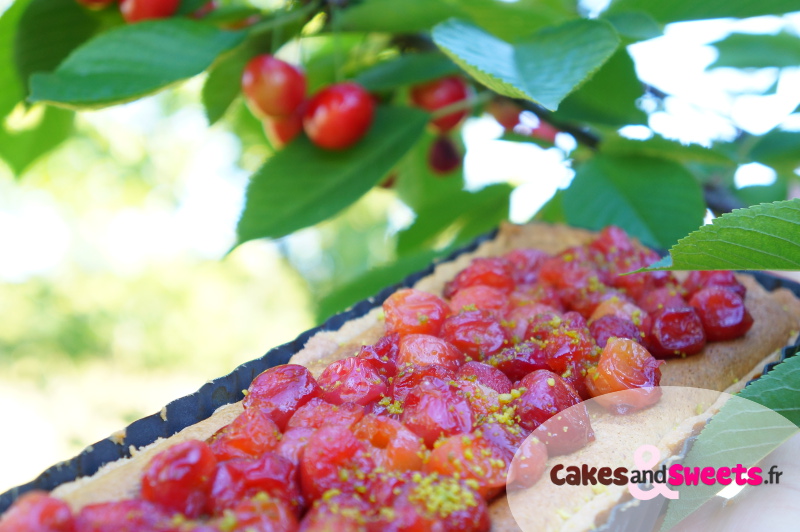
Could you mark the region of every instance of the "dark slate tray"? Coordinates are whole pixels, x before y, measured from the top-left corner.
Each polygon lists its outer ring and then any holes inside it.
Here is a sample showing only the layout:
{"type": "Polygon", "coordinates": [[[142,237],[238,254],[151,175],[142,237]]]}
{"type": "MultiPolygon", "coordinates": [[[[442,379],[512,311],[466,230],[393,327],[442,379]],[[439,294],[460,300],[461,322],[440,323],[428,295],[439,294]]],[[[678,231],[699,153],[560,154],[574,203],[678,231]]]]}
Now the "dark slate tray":
{"type": "MultiPolygon", "coordinates": [[[[50,467],[29,483],[13,488],[0,495],[0,515],[21,495],[32,490],[50,491],[60,485],[95,473],[105,464],[130,456],[130,446],[137,448],[151,444],[159,438],[166,438],[189,426],[209,418],[218,407],[243,400],[243,392],[258,374],[274,366],[287,363],[293,354],[301,350],[310,338],[320,331],[337,330],[346,322],[364,315],[377,306],[399,288],[412,286],[420,279],[432,273],[437,265],[454,260],[461,255],[472,251],[485,242],[496,237],[497,229],[477,238],[468,245],[433,263],[425,269],[410,275],[401,282],[386,288],[374,296],[361,301],[347,310],[333,316],[323,324],[302,333],[295,340],[271,349],[261,357],[242,364],[229,374],[207,383],[196,392],[171,402],[166,407],[166,420],[159,412],[134,422],[125,429],[125,437],[122,443],[107,439],[95,443],[73,458],[50,467]]],[[[785,286],[800,297],[800,284],[756,271],[753,276],[769,291],[785,286]]],[[[764,371],[769,371],[775,364],[770,364],[764,371]]]]}

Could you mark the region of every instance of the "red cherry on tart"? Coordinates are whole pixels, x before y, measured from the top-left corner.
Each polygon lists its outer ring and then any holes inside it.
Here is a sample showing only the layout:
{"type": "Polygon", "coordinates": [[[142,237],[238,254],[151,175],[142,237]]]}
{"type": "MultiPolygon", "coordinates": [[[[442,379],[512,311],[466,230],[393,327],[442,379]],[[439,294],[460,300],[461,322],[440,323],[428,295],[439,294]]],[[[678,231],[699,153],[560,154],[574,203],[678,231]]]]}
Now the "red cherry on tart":
{"type": "Polygon", "coordinates": [[[403,367],[392,381],[389,395],[392,400],[399,403],[404,403],[410,391],[420,383],[426,377],[433,377],[445,381],[451,381],[455,379],[455,372],[440,365],[434,364],[423,366],[409,366],[403,367]]]}
{"type": "Polygon", "coordinates": [[[248,499],[260,493],[266,493],[271,497],[283,499],[297,515],[303,510],[304,500],[300,492],[296,465],[286,458],[275,453],[267,452],[257,459],[232,459],[219,464],[214,475],[210,495],[210,508],[213,515],[220,515],[227,509],[233,508],[242,500],[248,499]]]}
{"type": "Polygon", "coordinates": [[[702,350],[706,343],[706,335],[699,317],[692,307],[662,309],[654,314],[651,332],[646,338],[647,348],[654,356],[662,358],[667,357],[695,355],[702,350]]]}
{"type": "Polygon", "coordinates": [[[140,499],[124,500],[91,504],[83,507],[75,517],[75,532],[118,532],[122,531],[129,532],[144,532],[166,527],[171,520],[170,514],[164,511],[158,506],[150,502],[140,499]]]}
{"type": "Polygon", "coordinates": [[[395,333],[387,333],[374,344],[362,346],[356,358],[370,361],[378,370],[380,374],[386,377],[393,377],[397,371],[396,360],[399,349],[399,334],[395,333]]]}
{"type": "Polygon", "coordinates": [[[257,409],[247,409],[232,422],[218,431],[207,442],[218,461],[222,461],[237,458],[257,458],[265,452],[274,450],[281,438],[281,434],[276,424],[265,414],[257,409]]]}
{"type": "Polygon", "coordinates": [[[425,465],[425,472],[432,473],[434,472],[472,482],[474,488],[483,497],[488,500],[497,495],[505,485],[509,463],[504,455],[498,451],[479,435],[472,433],[465,435],[458,435],[449,437],[439,442],[425,465]]]}
{"type": "Polygon", "coordinates": [[[368,92],[358,84],[351,82],[344,82],[329,86],[319,92],[309,101],[303,116],[303,127],[306,133],[313,143],[322,148],[333,150],[340,150],[350,147],[360,140],[367,132],[372,123],[375,104],[368,92]]]}
{"type": "Polygon", "coordinates": [[[401,289],[390,296],[383,304],[383,308],[387,333],[395,332],[401,334],[419,334],[438,335],[440,331],[445,318],[450,312],[448,304],[436,295],[414,289],[401,289]]]}
{"type": "MultiPolygon", "coordinates": [[[[304,74],[296,67],[268,54],[264,54],[252,58],[245,67],[241,82],[243,92],[249,104],[259,116],[278,117],[285,117],[288,121],[298,111],[306,96],[306,79],[304,74]]],[[[287,138],[292,131],[295,121],[280,122],[283,129],[283,137],[287,138]]]]}
{"type": "Polygon", "coordinates": [[[546,444],[549,455],[567,454],[581,448],[594,439],[594,435],[586,407],[581,404],[581,398],[572,386],[558,375],[546,370],[536,370],[520,381],[519,386],[526,390],[511,403],[516,409],[520,426],[530,430],[537,429],[534,433],[546,444]]]}
{"type": "Polygon", "coordinates": [[[232,508],[225,510],[222,516],[215,519],[210,522],[214,527],[210,530],[230,532],[296,532],[298,528],[298,523],[294,512],[286,501],[280,498],[270,496],[266,493],[262,492],[251,498],[242,500],[232,508]]]}
{"type": "Polygon", "coordinates": [[[456,374],[457,379],[471,380],[489,388],[500,394],[511,393],[512,384],[511,380],[500,370],[490,365],[474,361],[470,361],[462,365],[458,370],[456,374]]]}
{"type": "Polygon", "coordinates": [[[507,260],[500,258],[475,258],[468,267],[459,272],[453,280],[445,284],[444,294],[447,299],[451,298],[460,290],[469,286],[482,285],[494,287],[508,293],[514,289],[513,270],[511,265],[507,260]]]}
{"type": "Polygon", "coordinates": [[[319,375],[318,383],[322,391],[322,396],[328,403],[339,404],[350,402],[365,405],[380,398],[388,392],[387,380],[371,361],[354,357],[350,357],[332,363],[319,375]]]}
{"type": "Polygon", "coordinates": [[[490,523],[487,505],[483,498],[464,481],[457,480],[451,477],[435,474],[415,474],[400,488],[391,508],[393,518],[386,529],[390,531],[426,531],[449,530],[461,532],[482,532],[490,530],[490,523]]]}
{"type": "Polygon", "coordinates": [[[642,344],[642,332],[629,320],[615,315],[609,314],[592,321],[589,327],[591,335],[595,340],[598,346],[602,348],[606,346],[609,339],[614,337],[631,339],[642,344]]]}
{"type": "Polygon", "coordinates": [[[745,335],[753,323],[753,318],[745,307],[743,299],[736,291],[720,286],[713,286],[696,291],[688,303],[697,311],[703,326],[708,341],[722,341],[734,339],[745,335]]]}
{"type": "Polygon", "coordinates": [[[65,502],[50,496],[42,491],[32,491],[21,496],[0,520],[0,532],[18,532],[22,531],[41,532],[73,532],[75,526],[73,516],[70,508],[65,502]]]}
{"type": "Polygon", "coordinates": [[[461,397],[449,383],[434,377],[424,377],[420,383],[410,391],[405,401],[401,419],[402,423],[413,432],[422,438],[428,447],[432,447],[439,437],[457,434],[465,434],[471,431],[474,418],[472,410],[467,399],[461,397]]]}
{"type": "Polygon", "coordinates": [[[351,428],[365,415],[365,409],[362,405],[350,402],[346,402],[339,404],[333,404],[319,398],[313,398],[294,413],[287,424],[287,430],[298,427],[319,428],[326,426],[342,426],[346,428],[351,428]]]}
{"type": "Polygon", "coordinates": [[[434,336],[422,334],[409,334],[400,339],[397,361],[399,366],[412,365],[422,366],[436,364],[456,372],[465,361],[465,355],[450,343],[434,336]]]}
{"type": "Polygon", "coordinates": [[[465,311],[446,319],[443,326],[441,336],[450,343],[473,359],[482,360],[498,352],[508,344],[507,334],[500,321],[492,311],[474,310],[472,311],[465,311]]]}
{"type": "Polygon", "coordinates": [[[697,291],[707,287],[722,287],[727,288],[735,292],[743,299],[746,293],[746,289],[736,278],[734,273],[730,271],[691,271],[682,284],[682,286],[686,293],[685,297],[689,300],[697,291]]]}
{"type": "Polygon", "coordinates": [[[310,438],[300,457],[300,475],[303,492],[309,498],[315,500],[320,498],[329,490],[335,489],[345,493],[354,493],[368,486],[367,474],[375,468],[375,463],[370,455],[368,444],[358,438],[348,429],[341,427],[324,427],[317,430],[310,438]]]}
{"type": "Polygon", "coordinates": [[[369,443],[371,447],[371,455],[377,465],[387,471],[393,471],[402,472],[422,469],[425,449],[423,440],[398,421],[385,416],[367,415],[353,427],[353,434],[359,439],[369,443]]]}
{"type": "Polygon", "coordinates": [[[282,431],[289,419],[299,407],[303,405],[313,398],[322,396],[322,391],[316,381],[307,368],[298,365],[288,364],[269,369],[257,376],[249,387],[248,392],[243,401],[244,408],[257,408],[270,417],[282,431]]]}
{"type": "MultiPolygon", "coordinates": [[[[410,94],[412,103],[416,106],[432,112],[468,98],[470,94],[470,88],[462,78],[455,76],[443,78],[412,87],[410,94]]],[[[455,128],[469,114],[469,110],[462,110],[443,116],[432,121],[432,125],[441,133],[445,133],[455,128]]]]}
{"type": "Polygon", "coordinates": [[[661,375],[659,368],[664,362],[657,360],[638,342],[625,338],[611,338],[603,350],[597,366],[589,369],[586,379],[587,386],[591,395],[602,405],[619,414],[641,410],[657,403],[661,396],[661,390],[659,386],[661,375]],[[604,394],[614,394],[609,397],[604,394]]]}
{"type": "Polygon", "coordinates": [[[210,447],[205,442],[190,440],[166,449],[154,457],[147,468],[142,479],[141,494],[143,499],[159,505],[167,511],[180,513],[191,518],[198,517],[205,512],[209,497],[217,461],[210,447]]]}
{"type": "Polygon", "coordinates": [[[177,11],[180,4],[180,0],[121,0],[120,5],[120,11],[124,19],[128,23],[133,23],[146,20],[168,18],[174,15],[177,11]]]}

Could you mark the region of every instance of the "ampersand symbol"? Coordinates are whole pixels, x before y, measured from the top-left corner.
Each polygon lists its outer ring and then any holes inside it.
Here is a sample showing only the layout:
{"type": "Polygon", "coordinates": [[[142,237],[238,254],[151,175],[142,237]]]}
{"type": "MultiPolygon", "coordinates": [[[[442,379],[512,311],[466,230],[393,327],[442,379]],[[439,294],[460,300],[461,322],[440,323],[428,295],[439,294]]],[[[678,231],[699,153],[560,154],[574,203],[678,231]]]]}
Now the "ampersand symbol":
{"type": "MultiPolygon", "coordinates": [[[[654,483],[652,488],[648,490],[641,489],[637,484],[629,483],[628,489],[632,496],[640,500],[649,500],[654,498],[659,494],[669,499],[679,499],[679,492],[674,490],[670,489],[666,483],[654,483]]],[[[634,452],[634,463],[639,470],[648,470],[657,465],[661,458],[659,449],[652,445],[642,445],[634,452]],[[644,454],[649,452],[650,458],[645,460],[644,454]]]]}

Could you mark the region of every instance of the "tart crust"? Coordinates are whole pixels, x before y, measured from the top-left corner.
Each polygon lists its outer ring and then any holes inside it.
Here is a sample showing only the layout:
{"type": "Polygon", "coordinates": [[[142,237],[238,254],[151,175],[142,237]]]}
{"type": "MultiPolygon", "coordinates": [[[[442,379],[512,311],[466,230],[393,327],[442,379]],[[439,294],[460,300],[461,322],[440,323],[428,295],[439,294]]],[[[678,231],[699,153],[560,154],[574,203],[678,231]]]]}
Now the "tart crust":
{"type": "MultiPolygon", "coordinates": [[[[740,275],[739,279],[747,288],[746,304],[754,319],[754,324],[746,336],[736,340],[709,344],[700,354],[682,359],[670,359],[662,368],[662,385],[693,387],[736,393],[749,380],[760,373],[765,364],[778,359],[779,353],[800,327],[800,301],[790,291],[782,289],[772,293],[766,291],[751,277],[740,275]]],[[[243,409],[240,402],[221,407],[210,417],[166,439],[161,439],[141,449],[131,449],[132,457],[106,464],[94,475],[61,485],[52,494],[65,500],[76,510],[88,504],[137,496],[144,468],[153,456],[168,446],[190,439],[205,439],[232,421],[243,409]]],[[[538,248],[554,254],[568,247],[588,243],[594,233],[564,226],[533,224],[518,226],[508,224],[501,227],[497,237],[480,245],[476,251],[460,256],[456,260],[438,265],[433,273],[417,282],[414,287],[441,295],[445,282],[451,279],[475,257],[497,255],[518,247],[538,248]]],[[[624,499],[624,487],[595,494],[589,487],[578,496],[559,491],[537,499],[537,512],[543,515],[541,530],[588,530],[596,527],[612,508],[624,499]]],[[[380,307],[359,318],[350,321],[337,331],[323,331],[311,338],[303,349],[292,357],[290,363],[306,365],[316,377],[330,362],[355,354],[361,345],[375,342],[384,333],[380,307]]],[[[666,434],[659,445],[663,457],[676,452],[687,438],[696,432],[721,405],[713,405],[701,412],[681,413],[660,412],[657,406],[636,414],[644,416],[675,415],[677,426],[670,434],[666,434]]],[[[617,423],[620,418],[609,415],[592,420],[596,433],[612,430],[614,445],[605,452],[632,452],[641,444],[632,433],[626,440],[624,424],[617,423]]],[[[490,504],[492,531],[520,531],[510,512],[505,495],[501,495],[490,504]]],[[[597,459],[602,457],[595,448],[592,455],[597,459]]],[[[602,446],[602,437],[593,443],[602,446]]],[[[568,457],[558,457],[562,464],[568,457]]]]}

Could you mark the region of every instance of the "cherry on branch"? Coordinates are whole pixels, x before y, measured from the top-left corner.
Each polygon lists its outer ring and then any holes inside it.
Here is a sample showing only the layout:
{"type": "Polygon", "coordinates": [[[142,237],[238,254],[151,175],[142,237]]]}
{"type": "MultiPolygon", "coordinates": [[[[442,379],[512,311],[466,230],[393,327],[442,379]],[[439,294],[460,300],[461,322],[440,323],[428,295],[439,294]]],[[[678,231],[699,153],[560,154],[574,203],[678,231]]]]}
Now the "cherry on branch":
{"type": "Polygon", "coordinates": [[[120,10],[125,21],[129,23],[139,22],[144,20],[168,18],[175,14],[180,4],[180,0],[122,0],[120,4],[120,10]]]}
{"type": "Polygon", "coordinates": [[[78,4],[79,4],[90,9],[103,9],[107,7],[117,0],[76,0],[78,4]]]}
{"type": "Polygon", "coordinates": [[[359,141],[366,133],[372,123],[374,112],[374,101],[368,92],[358,84],[353,82],[344,82],[331,85],[317,93],[309,102],[303,116],[303,128],[313,143],[323,148],[330,149],[345,149],[359,141]]]}
{"type": "Polygon", "coordinates": [[[248,102],[258,115],[271,117],[289,117],[294,114],[305,100],[306,94],[306,78],[302,71],[294,66],[268,54],[264,54],[255,57],[249,61],[245,68],[241,81],[243,91],[248,102]]]}
{"type": "MultiPolygon", "coordinates": [[[[410,94],[412,103],[416,106],[431,112],[441,109],[460,101],[468,99],[471,95],[471,90],[465,81],[457,76],[450,76],[412,87],[410,94]]],[[[441,133],[445,133],[455,128],[462,120],[468,116],[469,111],[465,109],[438,118],[432,121],[432,125],[441,133]]]]}

